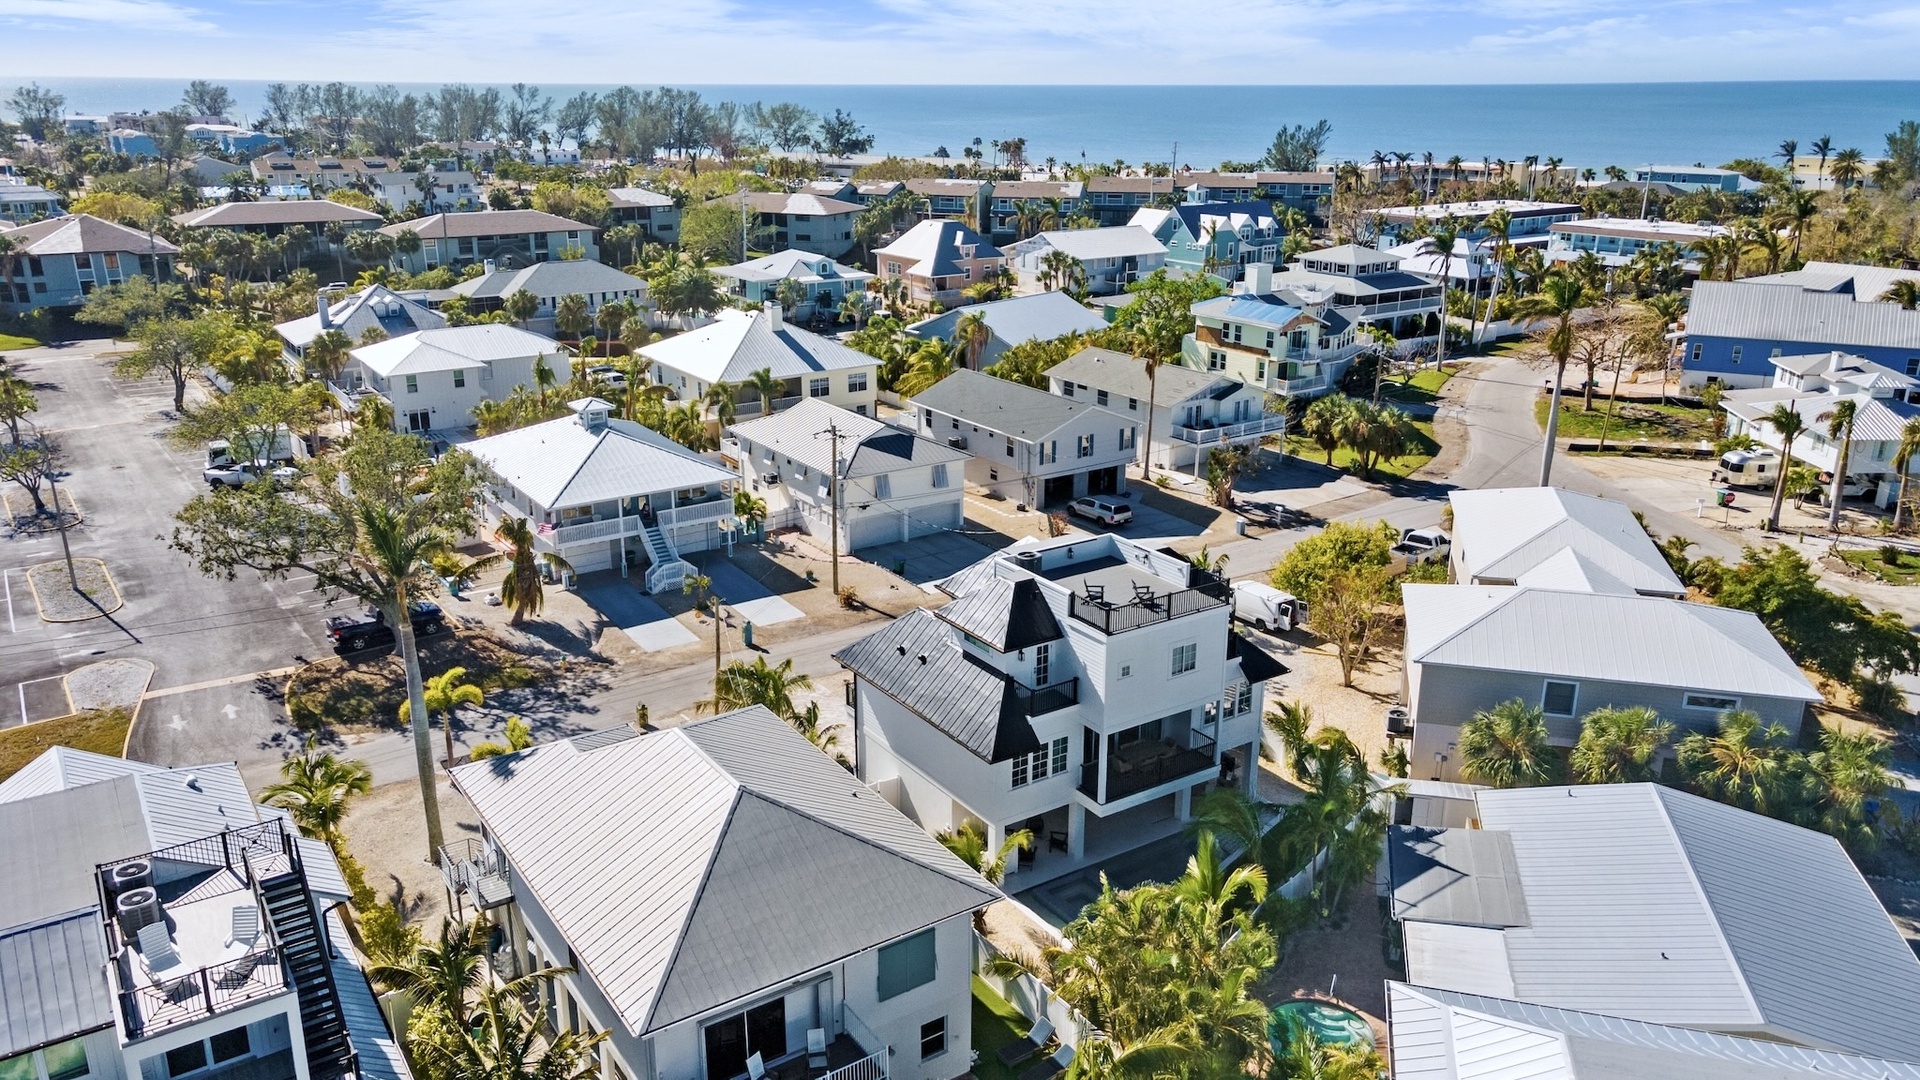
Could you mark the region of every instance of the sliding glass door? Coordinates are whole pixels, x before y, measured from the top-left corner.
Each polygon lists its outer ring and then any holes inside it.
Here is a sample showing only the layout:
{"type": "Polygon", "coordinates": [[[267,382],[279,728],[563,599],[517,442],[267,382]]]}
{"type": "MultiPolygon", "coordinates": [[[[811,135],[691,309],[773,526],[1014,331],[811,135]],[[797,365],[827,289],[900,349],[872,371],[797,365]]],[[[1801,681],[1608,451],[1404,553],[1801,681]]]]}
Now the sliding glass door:
{"type": "Polygon", "coordinates": [[[732,1080],[747,1073],[747,1057],[759,1053],[763,1063],[771,1062],[788,1052],[785,998],[778,998],[747,1011],[709,1024],[704,1029],[706,1060],[706,1080],[732,1080]]]}

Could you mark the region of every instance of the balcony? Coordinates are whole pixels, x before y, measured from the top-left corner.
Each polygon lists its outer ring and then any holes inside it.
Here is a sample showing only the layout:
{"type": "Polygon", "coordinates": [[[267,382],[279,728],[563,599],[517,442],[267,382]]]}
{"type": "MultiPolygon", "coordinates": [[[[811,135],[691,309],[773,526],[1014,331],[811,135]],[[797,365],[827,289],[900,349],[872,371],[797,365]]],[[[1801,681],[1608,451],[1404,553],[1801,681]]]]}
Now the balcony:
{"type": "Polygon", "coordinates": [[[1008,682],[1015,694],[1016,706],[1024,717],[1030,719],[1060,710],[1076,704],[1078,700],[1078,677],[1036,689],[1009,677],[1008,682]]]}
{"type": "Polygon", "coordinates": [[[1285,396],[1292,396],[1320,391],[1328,385],[1328,380],[1324,373],[1314,375],[1272,380],[1272,387],[1275,393],[1285,396]]]}
{"type": "MultiPolygon", "coordinates": [[[[1151,586],[1135,586],[1131,599],[1120,601],[1107,599],[1107,589],[1100,587],[1069,595],[1069,617],[1112,635],[1171,621],[1184,616],[1225,607],[1231,600],[1231,591],[1225,580],[1206,574],[1207,579],[1189,588],[1163,593],[1155,593],[1151,586]]],[[[1196,576],[1206,572],[1195,570],[1196,576]]]]}
{"type": "Polygon", "coordinates": [[[1214,739],[1193,731],[1189,736],[1190,746],[1182,746],[1172,737],[1156,740],[1141,740],[1111,748],[1104,761],[1105,771],[1104,795],[1100,789],[1101,763],[1083,764],[1079,791],[1100,804],[1108,804],[1183,779],[1195,784],[1210,777],[1216,769],[1214,739]]]}
{"type": "Polygon", "coordinates": [[[451,895],[464,898],[483,911],[504,905],[512,900],[510,867],[502,852],[477,838],[466,838],[441,848],[441,864],[445,885],[451,895]]]}
{"type": "Polygon", "coordinates": [[[299,856],[277,819],[102,866],[103,875],[128,875],[111,900],[103,891],[102,910],[110,956],[109,966],[128,1039],[142,1038],[295,989],[288,979],[279,938],[261,882],[297,870],[299,856]],[[124,901],[140,892],[150,893],[152,904],[127,909],[124,901]],[[151,931],[155,926],[165,929],[164,940],[151,931]],[[140,928],[147,928],[150,941],[140,940],[140,928]]]}
{"type": "Polygon", "coordinates": [[[1243,439],[1283,433],[1288,420],[1284,413],[1266,414],[1255,420],[1236,424],[1191,427],[1177,426],[1172,430],[1172,438],[1178,441],[1194,444],[1203,444],[1233,442],[1243,439]]]}

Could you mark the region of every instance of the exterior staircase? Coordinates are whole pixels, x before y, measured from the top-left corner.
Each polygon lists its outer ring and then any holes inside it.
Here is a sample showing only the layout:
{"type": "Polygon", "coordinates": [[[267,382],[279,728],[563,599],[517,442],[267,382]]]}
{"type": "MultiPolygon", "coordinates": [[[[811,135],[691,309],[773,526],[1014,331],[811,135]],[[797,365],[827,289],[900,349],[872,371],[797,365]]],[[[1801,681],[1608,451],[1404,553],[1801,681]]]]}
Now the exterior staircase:
{"type": "Polygon", "coordinates": [[[648,525],[642,533],[651,562],[645,578],[646,592],[657,593],[679,590],[696,569],[678,556],[677,552],[657,525],[648,525]]]}
{"type": "Polygon", "coordinates": [[[351,1043],[338,990],[333,978],[328,944],[303,875],[296,869],[261,882],[261,894],[282,953],[283,971],[297,993],[308,1064],[308,1075],[314,1080],[331,1080],[357,1071],[357,1059],[351,1043]]]}

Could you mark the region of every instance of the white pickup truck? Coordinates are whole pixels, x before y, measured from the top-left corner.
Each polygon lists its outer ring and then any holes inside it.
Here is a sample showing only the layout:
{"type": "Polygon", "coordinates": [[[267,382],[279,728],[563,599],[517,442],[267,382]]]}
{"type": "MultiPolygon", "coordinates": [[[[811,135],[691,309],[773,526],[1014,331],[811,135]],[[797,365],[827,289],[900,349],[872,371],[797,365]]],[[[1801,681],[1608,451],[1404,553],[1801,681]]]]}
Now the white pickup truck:
{"type": "MultiPolygon", "coordinates": [[[[270,445],[256,457],[280,464],[291,464],[309,456],[305,440],[282,427],[275,432],[270,445]]],[[[215,439],[206,444],[207,455],[205,469],[210,470],[228,468],[238,464],[231,443],[224,439],[215,439]]]]}
{"type": "Polygon", "coordinates": [[[1391,550],[1392,554],[1409,566],[1420,563],[1446,560],[1450,555],[1451,543],[1449,534],[1437,528],[1403,530],[1399,541],[1391,550]]]}

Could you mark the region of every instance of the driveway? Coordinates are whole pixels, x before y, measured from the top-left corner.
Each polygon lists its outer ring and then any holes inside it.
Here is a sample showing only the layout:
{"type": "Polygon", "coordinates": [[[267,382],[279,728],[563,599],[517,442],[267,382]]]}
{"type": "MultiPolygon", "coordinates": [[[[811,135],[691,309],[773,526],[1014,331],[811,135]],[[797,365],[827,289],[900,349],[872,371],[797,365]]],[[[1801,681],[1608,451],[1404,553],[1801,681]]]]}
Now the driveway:
{"type": "Polygon", "coordinates": [[[802,611],[779,596],[727,559],[709,553],[702,570],[711,580],[711,589],[724,603],[750,622],[761,625],[768,625],[802,618],[802,611]]]}
{"type": "Polygon", "coordinates": [[[967,535],[949,532],[933,534],[910,541],[888,543],[860,549],[854,553],[860,559],[893,572],[927,591],[935,591],[931,583],[948,577],[990,556],[995,549],[967,535]]]}
{"type": "Polygon", "coordinates": [[[662,651],[696,641],[697,637],[692,631],[674,619],[655,601],[639,590],[637,579],[620,577],[617,573],[610,571],[583,576],[575,591],[612,624],[618,627],[641,649],[652,652],[662,651]]]}

